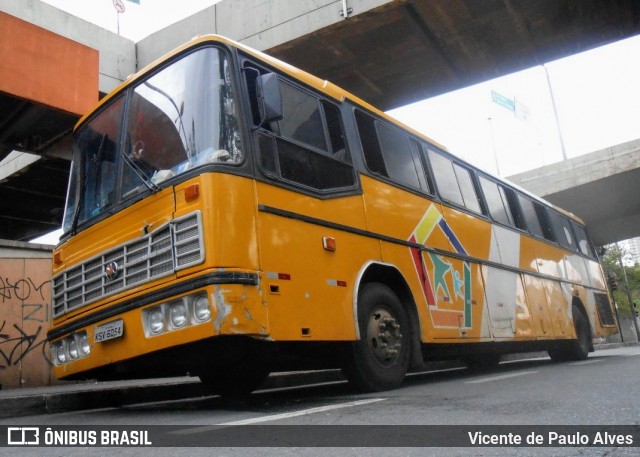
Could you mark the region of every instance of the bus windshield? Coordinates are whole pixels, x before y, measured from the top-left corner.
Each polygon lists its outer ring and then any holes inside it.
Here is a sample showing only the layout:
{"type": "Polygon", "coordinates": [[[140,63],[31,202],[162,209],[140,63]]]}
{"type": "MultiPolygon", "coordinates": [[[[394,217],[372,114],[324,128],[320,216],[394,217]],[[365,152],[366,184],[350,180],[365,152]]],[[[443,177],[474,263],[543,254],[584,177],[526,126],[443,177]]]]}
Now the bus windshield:
{"type": "Polygon", "coordinates": [[[214,163],[237,164],[243,160],[229,59],[221,49],[207,47],[195,51],[137,83],[104,106],[96,115],[77,130],[74,136],[73,160],[63,227],[65,232],[74,231],[76,226],[117,210],[124,203],[142,193],[157,190],[166,182],[196,167],[214,163]]]}

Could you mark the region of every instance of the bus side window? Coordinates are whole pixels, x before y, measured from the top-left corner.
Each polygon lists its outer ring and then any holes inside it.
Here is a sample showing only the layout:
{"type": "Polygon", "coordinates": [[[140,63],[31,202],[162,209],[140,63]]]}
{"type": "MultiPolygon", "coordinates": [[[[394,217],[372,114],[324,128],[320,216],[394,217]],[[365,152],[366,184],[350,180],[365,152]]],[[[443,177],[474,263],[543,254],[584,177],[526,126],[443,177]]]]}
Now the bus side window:
{"type": "Polygon", "coordinates": [[[461,194],[451,160],[431,150],[429,155],[431,166],[433,170],[434,177],[437,189],[442,199],[460,205],[464,206],[464,201],[461,194]]]}
{"type": "Polygon", "coordinates": [[[593,247],[587,235],[586,228],[572,220],[570,222],[573,229],[579,249],[582,254],[591,258],[596,258],[595,251],[594,253],[593,247]]]}
{"type": "Polygon", "coordinates": [[[521,194],[518,194],[518,198],[525,222],[528,230],[531,234],[540,238],[544,238],[543,230],[539,220],[538,215],[534,206],[534,202],[529,198],[521,194]]]}
{"type": "Polygon", "coordinates": [[[325,100],[321,100],[321,105],[323,109],[328,131],[332,156],[336,159],[351,164],[351,158],[347,150],[345,142],[345,136],[339,108],[335,105],[325,100]]]}
{"type": "Polygon", "coordinates": [[[355,112],[357,127],[366,163],[369,169],[373,172],[388,178],[389,177],[383,157],[381,148],[379,143],[374,118],[357,109],[355,112]]]}
{"type": "Polygon", "coordinates": [[[245,77],[251,103],[251,111],[258,148],[258,161],[261,171],[268,176],[312,189],[322,191],[344,189],[354,186],[357,181],[345,143],[340,111],[338,107],[326,100],[320,99],[316,94],[293,85],[278,75],[278,80],[282,104],[282,118],[258,125],[262,121],[257,99],[256,79],[264,70],[245,64],[245,77]]]}
{"type": "Polygon", "coordinates": [[[552,242],[557,242],[558,239],[554,230],[552,222],[549,216],[549,213],[546,207],[537,202],[533,202],[534,206],[540,222],[543,232],[544,238],[552,242]]]}
{"type": "Polygon", "coordinates": [[[508,203],[508,207],[515,227],[521,230],[527,230],[525,219],[520,207],[517,196],[516,191],[510,188],[502,186],[499,186],[502,195],[504,200],[508,203]]]}
{"type": "Polygon", "coordinates": [[[487,204],[490,216],[497,222],[505,225],[514,226],[514,222],[510,211],[508,207],[508,202],[501,186],[481,175],[479,179],[487,204]]]}
{"type": "Polygon", "coordinates": [[[282,120],[277,121],[279,133],[283,137],[292,139],[311,146],[325,152],[328,150],[327,146],[327,142],[320,112],[320,107],[318,98],[281,81],[280,86],[284,115],[282,120]]]}
{"type": "Polygon", "coordinates": [[[409,137],[396,129],[380,122],[376,122],[378,135],[382,152],[384,162],[390,178],[400,184],[417,189],[421,189],[421,184],[419,176],[424,176],[424,171],[418,157],[412,149],[410,144],[409,137]]]}
{"type": "Polygon", "coordinates": [[[552,210],[548,211],[552,229],[553,229],[556,239],[560,245],[568,249],[576,251],[578,250],[578,246],[574,237],[572,229],[568,218],[552,210]]]}
{"type": "Polygon", "coordinates": [[[445,200],[466,208],[478,214],[482,214],[479,198],[476,191],[471,170],[455,162],[435,151],[429,149],[429,156],[437,187],[441,197],[445,200]]]}

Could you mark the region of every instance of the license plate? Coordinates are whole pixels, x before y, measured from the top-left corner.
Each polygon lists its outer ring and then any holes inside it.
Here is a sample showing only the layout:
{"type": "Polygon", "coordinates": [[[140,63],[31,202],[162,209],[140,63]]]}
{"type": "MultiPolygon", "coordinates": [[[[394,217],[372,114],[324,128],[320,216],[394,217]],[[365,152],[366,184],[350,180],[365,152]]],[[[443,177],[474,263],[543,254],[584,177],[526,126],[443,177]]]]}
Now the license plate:
{"type": "Polygon", "coordinates": [[[94,342],[98,343],[118,338],[123,336],[124,332],[124,324],[122,318],[96,327],[94,333],[94,342]]]}

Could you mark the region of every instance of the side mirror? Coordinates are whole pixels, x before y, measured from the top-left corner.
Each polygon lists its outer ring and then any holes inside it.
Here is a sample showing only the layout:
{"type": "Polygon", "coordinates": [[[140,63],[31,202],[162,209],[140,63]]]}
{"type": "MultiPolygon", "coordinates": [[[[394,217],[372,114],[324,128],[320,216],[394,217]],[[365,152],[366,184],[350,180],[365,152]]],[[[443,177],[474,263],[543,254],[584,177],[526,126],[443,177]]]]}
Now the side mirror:
{"type": "Polygon", "coordinates": [[[282,98],[281,95],[277,75],[274,73],[269,73],[258,76],[256,80],[257,90],[257,94],[260,110],[261,124],[265,122],[272,122],[280,120],[283,118],[282,98]]]}

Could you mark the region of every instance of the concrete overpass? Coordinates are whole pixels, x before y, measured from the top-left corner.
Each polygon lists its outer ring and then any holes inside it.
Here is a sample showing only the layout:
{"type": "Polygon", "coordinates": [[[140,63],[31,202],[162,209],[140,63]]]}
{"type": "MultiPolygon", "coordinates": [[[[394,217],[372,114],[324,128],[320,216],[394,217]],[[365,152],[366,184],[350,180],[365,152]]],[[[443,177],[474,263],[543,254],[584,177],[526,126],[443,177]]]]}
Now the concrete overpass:
{"type": "Polygon", "coordinates": [[[635,140],[564,161],[515,175],[507,178],[512,182],[564,209],[572,212],[585,220],[591,237],[596,245],[603,245],[626,239],[640,236],[640,140],[635,140]]]}
{"type": "MultiPolygon", "coordinates": [[[[68,65],[53,72],[49,66],[26,79],[33,85],[39,85],[41,77],[69,87],[69,78],[79,81],[97,76],[97,92],[108,92],[127,76],[162,54],[198,34],[219,33],[260,49],[340,85],[383,109],[388,109],[599,46],[640,33],[640,0],[528,0],[477,1],[461,0],[309,0],[294,2],[283,0],[224,0],[136,44],[39,1],[0,0],[0,12],[6,13],[2,19],[14,23],[17,18],[30,32],[25,36],[55,36],[63,46],[98,50],[98,66],[79,68],[68,65]]],[[[32,96],[28,90],[19,91],[0,85],[0,161],[13,149],[37,153],[41,159],[13,155],[12,160],[14,173],[5,173],[0,180],[0,238],[19,240],[29,239],[60,224],[65,191],[65,160],[69,159],[68,130],[84,109],[32,96]]],[[[13,79],[22,62],[6,65],[5,55],[19,45],[25,56],[43,54],[40,48],[46,38],[20,40],[0,26],[1,43],[0,50],[0,81],[13,79]]],[[[50,65],[50,59],[39,59],[50,65]]],[[[82,100],[95,99],[97,94],[82,100]]]]}

